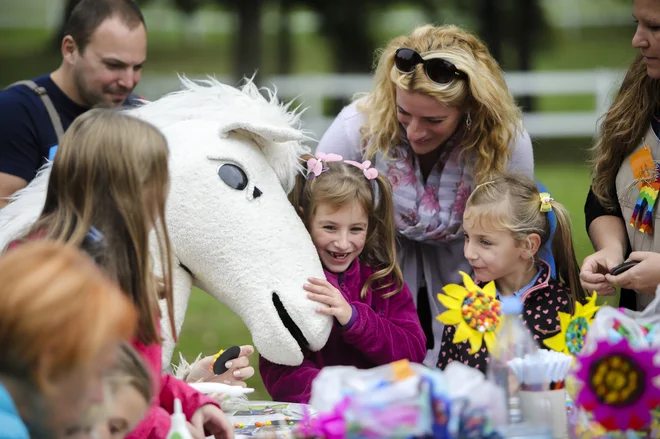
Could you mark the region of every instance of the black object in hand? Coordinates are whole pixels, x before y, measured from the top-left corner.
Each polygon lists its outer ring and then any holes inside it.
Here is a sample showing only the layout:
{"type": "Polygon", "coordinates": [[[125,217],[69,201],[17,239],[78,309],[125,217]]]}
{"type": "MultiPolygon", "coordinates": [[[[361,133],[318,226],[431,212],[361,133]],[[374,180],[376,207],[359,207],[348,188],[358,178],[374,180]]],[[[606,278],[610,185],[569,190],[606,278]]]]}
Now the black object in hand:
{"type": "Polygon", "coordinates": [[[226,362],[237,358],[240,354],[240,346],[232,346],[224,351],[215,361],[213,365],[213,372],[217,375],[224,373],[228,370],[225,366],[226,362]]]}
{"type": "Polygon", "coordinates": [[[611,275],[618,275],[626,271],[639,263],[639,261],[627,261],[612,268],[610,272],[611,275]]]}

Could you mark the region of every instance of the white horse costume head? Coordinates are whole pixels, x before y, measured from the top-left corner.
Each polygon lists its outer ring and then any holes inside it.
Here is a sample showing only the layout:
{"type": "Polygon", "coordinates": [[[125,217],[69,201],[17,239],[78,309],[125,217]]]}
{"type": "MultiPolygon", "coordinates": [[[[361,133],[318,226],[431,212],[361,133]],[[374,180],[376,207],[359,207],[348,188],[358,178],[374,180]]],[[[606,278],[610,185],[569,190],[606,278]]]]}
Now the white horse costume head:
{"type": "MultiPolygon", "coordinates": [[[[264,357],[273,362],[286,365],[299,365],[303,359],[302,346],[316,351],[324,346],[332,327],[332,318],[314,312],[318,304],[307,299],[303,286],[309,276],[322,277],[323,273],[318,255],[302,222],[286,198],[300,169],[298,157],[309,150],[300,143],[304,136],[298,128],[299,116],[280,103],[271,91],[267,100],[250,81],[239,90],[212,80],[195,83],[182,78],[183,89],[127,112],[158,127],[166,137],[170,148],[170,192],[167,204],[167,219],[174,257],[174,313],[177,333],[181,331],[192,285],[196,285],[224,303],[241,318],[251,332],[255,346],[264,357]]],[[[50,171],[48,166],[0,212],[0,250],[37,220],[43,206],[50,171]]],[[[167,321],[163,319],[163,329],[166,340],[163,350],[164,366],[169,364],[174,346],[167,321]]],[[[155,259],[159,252],[151,251],[155,259]]]]}

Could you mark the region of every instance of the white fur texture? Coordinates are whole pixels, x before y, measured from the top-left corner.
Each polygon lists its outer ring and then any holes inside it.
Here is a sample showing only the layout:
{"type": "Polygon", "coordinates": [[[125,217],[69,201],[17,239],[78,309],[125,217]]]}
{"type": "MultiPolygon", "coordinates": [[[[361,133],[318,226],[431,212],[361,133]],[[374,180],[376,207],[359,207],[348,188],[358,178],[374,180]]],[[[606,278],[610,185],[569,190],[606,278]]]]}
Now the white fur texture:
{"type": "MultiPolygon", "coordinates": [[[[303,359],[302,351],[277,314],[273,301],[273,292],[278,295],[285,309],[303,333],[313,351],[323,348],[331,330],[332,320],[315,312],[318,305],[308,299],[302,287],[308,277],[323,277],[323,271],[315,249],[305,227],[286,198],[300,169],[298,157],[309,150],[300,142],[305,136],[299,128],[299,115],[279,103],[273,92],[268,91],[268,98],[264,98],[254,84],[248,81],[240,90],[212,79],[195,82],[181,78],[183,89],[127,112],[154,124],[166,136],[170,149],[170,191],[167,210],[168,229],[172,242],[175,261],[174,273],[175,321],[177,333],[181,331],[192,285],[196,285],[224,303],[241,318],[251,332],[255,346],[263,356],[273,362],[286,365],[300,365],[303,359]],[[242,191],[231,188],[218,176],[217,169],[225,162],[240,166],[250,181],[242,191]],[[253,196],[256,187],[262,194],[258,198],[253,196]],[[192,277],[182,268],[181,263],[193,273],[192,277]]],[[[49,172],[48,166],[0,212],[0,249],[36,220],[43,205],[49,172]]],[[[168,324],[163,319],[163,333],[167,340],[163,348],[163,367],[169,366],[174,347],[168,324]]]]}

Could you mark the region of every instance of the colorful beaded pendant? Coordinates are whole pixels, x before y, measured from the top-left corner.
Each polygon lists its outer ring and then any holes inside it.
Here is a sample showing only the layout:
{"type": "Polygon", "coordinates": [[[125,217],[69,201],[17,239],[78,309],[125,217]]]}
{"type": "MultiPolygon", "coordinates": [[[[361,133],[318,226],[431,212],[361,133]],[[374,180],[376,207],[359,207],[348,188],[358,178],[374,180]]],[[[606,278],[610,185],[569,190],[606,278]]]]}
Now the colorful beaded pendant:
{"type": "Polygon", "coordinates": [[[629,225],[636,228],[642,233],[653,233],[652,217],[653,213],[660,189],[660,163],[656,163],[651,156],[649,147],[645,146],[642,150],[635,154],[631,158],[631,164],[635,178],[638,179],[639,195],[632,214],[629,225]]]}
{"type": "Polygon", "coordinates": [[[641,233],[653,233],[652,215],[658,196],[660,189],[660,164],[655,164],[655,175],[652,181],[644,181],[642,186],[631,218],[630,225],[637,228],[641,233]]]}

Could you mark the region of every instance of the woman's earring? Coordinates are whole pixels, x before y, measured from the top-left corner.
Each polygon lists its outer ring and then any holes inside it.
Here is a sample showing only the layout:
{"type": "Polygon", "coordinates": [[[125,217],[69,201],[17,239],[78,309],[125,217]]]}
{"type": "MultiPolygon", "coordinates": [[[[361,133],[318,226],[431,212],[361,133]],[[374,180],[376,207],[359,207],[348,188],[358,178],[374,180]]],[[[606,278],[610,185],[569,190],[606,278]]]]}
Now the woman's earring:
{"type": "Polygon", "coordinates": [[[470,130],[472,122],[471,117],[471,115],[469,111],[468,110],[465,122],[468,131],[469,130],[470,130]]]}

